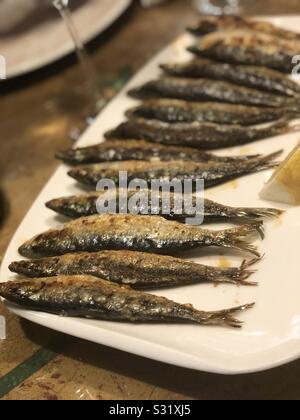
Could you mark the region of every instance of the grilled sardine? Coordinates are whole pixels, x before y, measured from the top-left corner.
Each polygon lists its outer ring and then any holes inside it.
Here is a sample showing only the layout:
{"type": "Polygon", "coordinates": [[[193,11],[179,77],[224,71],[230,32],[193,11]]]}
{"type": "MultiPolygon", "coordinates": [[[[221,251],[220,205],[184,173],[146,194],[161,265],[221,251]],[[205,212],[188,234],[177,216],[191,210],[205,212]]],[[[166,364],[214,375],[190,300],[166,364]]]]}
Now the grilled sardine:
{"type": "Polygon", "coordinates": [[[9,282],[0,284],[0,295],[9,301],[37,311],[47,312],[65,316],[99,319],[111,321],[144,322],[188,322],[202,325],[229,326],[239,328],[243,324],[232,316],[237,313],[253,307],[253,304],[216,312],[204,312],[197,310],[191,305],[183,305],[155,295],[145,293],[89,276],[61,276],[61,277],[9,282]]]}
{"type": "Polygon", "coordinates": [[[156,120],[136,119],[123,122],[116,128],[104,134],[108,139],[119,138],[135,138],[147,141],[169,145],[187,146],[204,150],[223,148],[241,145],[245,144],[297,130],[299,126],[290,126],[288,122],[284,119],[265,127],[247,127],[236,125],[224,125],[207,122],[200,123],[196,122],[192,123],[166,123],[156,120]]]}
{"type": "Polygon", "coordinates": [[[120,140],[113,140],[104,142],[93,146],[66,150],[57,154],[57,158],[62,160],[67,163],[72,165],[107,162],[116,161],[141,160],[145,161],[158,160],[162,161],[181,160],[204,162],[212,161],[219,162],[228,162],[243,161],[257,156],[217,156],[213,154],[204,152],[197,149],[184,147],[169,146],[138,140],[133,140],[124,139],[120,140]]]}
{"type": "Polygon", "coordinates": [[[296,45],[291,41],[287,41],[275,39],[268,35],[249,31],[233,31],[229,32],[218,32],[202,37],[195,45],[187,49],[194,54],[211,58],[225,62],[241,64],[263,66],[285,73],[291,73],[293,66],[293,59],[295,55],[299,54],[300,43],[296,45]]]}
{"type": "Polygon", "coordinates": [[[281,73],[277,71],[262,67],[255,66],[237,65],[227,63],[223,63],[208,59],[199,57],[200,58],[184,63],[162,65],[161,68],[168,74],[172,76],[198,78],[202,78],[202,77],[219,80],[223,80],[241,85],[246,87],[263,90],[278,94],[289,96],[300,95],[300,85],[281,73]]]}
{"type": "Polygon", "coordinates": [[[68,254],[58,257],[13,262],[9,267],[11,271],[31,278],[42,277],[49,277],[65,275],[89,275],[116,283],[127,285],[137,289],[150,289],[164,287],[180,286],[205,282],[222,283],[229,283],[239,285],[256,285],[246,280],[254,273],[247,268],[258,262],[258,259],[243,263],[240,268],[219,268],[202,265],[176,258],[167,256],[129,251],[104,251],[96,253],[88,253],[68,254]]]}
{"type": "Polygon", "coordinates": [[[258,172],[278,166],[278,163],[273,161],[281,152],[258,158],[249,159],[248,161],[231,163],[214,163],[216,162],[201,163],[182,161],[158,162],[134,161],[130,161],[107,164],[98,164],[73,167],[67,174],[79,182],[89,186],[96,187],[99,181],[105,178],[114,181],[119,187],[120,177],[120,172],[127,171],[127,182],[138,179],[145,181],[151,188],[151,181],[155,180],[161,182],[166,181],[171,182],[175,179],[181,181],[188,179],[194,181],[199,179],[204,180],[204,188],[209,188],[249,174],[258,172]]]}
{"type": "MultiPolygon", "coordinates": [[[[222,205],[208,199],[204,199],[204,221],[209,221],[226,220],[230,221],[241,220],[251,221],[266,218],[279,217],[283,211],[271,208],[236,208],[222,205]]],[[[97,192],[76,196],[64,197],[52,200],[46,203],[48,208],[58,213],[68,217],[75,218],[97,214],[97,200],[105,193],[97,192]]],[[[149,212],[151,216],[152,198],[153,194],[159,198],[159,215],[163,217],[175,220],[182,220],[189,217],[203,216],[203,213],[200,215],[196,209],[196,196],[192,197],[193,210],[182,209],[182,214],[175,213],[176,193],[170,193],[170,213],[166,216],[162,201],[162,194],[149,191],[144,191],[145,195],[149,204],[147,209],[140,207],[144,214],[149,212]]],[[[116,212],[119,213],[119,190],[116,190],[116,212]]],[[[136,191],[127,191],[127,198],[128,202],[134,195],[136,191]]],[[[114,197],[114,191],[111,196],[114,197]]],[[[105,196],[108,196],[106,191],[105,196]]]]}
{"type": "MultiPolygon", "coordinates": [[[[229,124],[245,126],[257,125],[270,122],[281,119],[283,115],[282,109],[269,107],[259,107],[209,102],[190,102],[181,100],[169,99],[152,99],[144,102],[138,106],[129,110],[126,114],[129,119],[136,119],[143,118],[153,120],[158,120],[169,123],[178,123],[209,122],[223,124],[229,124]]],[[[292,119],[295,114],[286,112],[286,116],[292,119]]]]}
{"type": "Polygon", "coordinates": [[[38,235],[21,246],[18,250],[22,256],[31,258],[62,255],[75,252],[95,252],[103,250],[124,250],[141,251],[153,253],[171,254],[181,250],[186,250],[198,247],[216,247],[237,249],[252,253],[256,256],[260,256],[255,247],[243,240],[258,231],[263,237],[263,224],[259,222],[233,229],[218,231],[202,229],[197,226],[185,225],[172,221],[168,221],[158,216],[120,215],[105,214],[80,218],[66,224],[60,229],[53,229],[38,235]]]}
{"type": "Polygon", "coordinates": [[[129,95],[138,99],[145,99],[162,98],[179,99],[198,102],[209,101],[214,101],[235,104],[269,107],[280,107],[283,114],[289,111],[299,112],[299,103],[293,98],[287,98],[281,95],[277,95],[267,92],[261,91],[257,89],[252,89],[228,82],[204,78],[198,79],[171,77],[164,77],[159,79],[151,81],[139,87],[129,91],[129,95]]]}

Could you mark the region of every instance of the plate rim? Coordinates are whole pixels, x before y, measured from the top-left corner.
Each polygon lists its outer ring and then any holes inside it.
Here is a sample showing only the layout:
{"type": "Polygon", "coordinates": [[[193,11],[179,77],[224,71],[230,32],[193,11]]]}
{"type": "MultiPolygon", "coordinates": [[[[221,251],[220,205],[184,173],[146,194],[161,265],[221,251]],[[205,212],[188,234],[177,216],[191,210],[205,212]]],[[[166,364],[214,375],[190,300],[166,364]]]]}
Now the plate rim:
{"type": "MultiPolygon", "coordinates": [[[[50,51],[48,55],[43,55],[41,60],[37,57],[32,58],[29,60],[20,64],[14,66],[12,71],[8,72],[7,70],[7,82],[16,78],[41,69],[46,67],[62,59],[70,54],[74,53],[74,47],[68,43],[64,43],[62,48],[54,51],[50,51]]],[[[88,43],[98,36],[106,31],[115,22],[121,17],[132,4],[132,0],[117,0],[114,5],[109,14],[107,19],[101,23],[98,27],[95,27],[92,31],[88,33],[83,36],[85,43],[88,43]]]]}

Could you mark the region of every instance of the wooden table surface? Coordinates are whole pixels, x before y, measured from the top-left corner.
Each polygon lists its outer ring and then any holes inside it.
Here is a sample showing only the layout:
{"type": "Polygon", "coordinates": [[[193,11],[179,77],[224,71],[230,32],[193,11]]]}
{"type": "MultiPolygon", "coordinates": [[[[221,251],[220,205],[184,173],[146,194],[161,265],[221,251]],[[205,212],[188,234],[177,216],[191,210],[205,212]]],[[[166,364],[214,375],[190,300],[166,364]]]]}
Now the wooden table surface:
{"type": "MultiPolygon", "coordinates": [[[[257,374],[229,377],[207,374],[170,366],[98,345],[93,344],[42,328],[8,313],[4,306],[0,303],[0,315],[5,316],[7,323],[7,339],[0,342],[0,395],[5,399],[206,399],[300,399],[300,361],[272,371],[257,374]]],[[[38,73],[26,76],[13,82],[0,84],[0,131],[1,135],[0,174],[2,188],[10,204],[9,212],[0,233],[0,256],[4,253],[11,237],[35,198],[58,165],[53,156],[56,150],[67,147],[70,143],[68,136],[71,127],[77,126],[83,117],[81,93],[73,87],[81,84],[80,72],[75,59],[71,57],[38,73]]],[[[129,67],[134,73],[164,46],[182,32],[187,24],[193,22],[196,16],[188,1],[175,0],[146,11],[135,4],[115,26],[91,45],[91,55],[103,81],[117,81],[112,87],[121,85],[124,73],[129,67]]],[[[298,13],[299,0],[283,1],[256,2],[268,13],[298,13]]],[[[257,9],[251,12],[261,12],[257,9]]]]}

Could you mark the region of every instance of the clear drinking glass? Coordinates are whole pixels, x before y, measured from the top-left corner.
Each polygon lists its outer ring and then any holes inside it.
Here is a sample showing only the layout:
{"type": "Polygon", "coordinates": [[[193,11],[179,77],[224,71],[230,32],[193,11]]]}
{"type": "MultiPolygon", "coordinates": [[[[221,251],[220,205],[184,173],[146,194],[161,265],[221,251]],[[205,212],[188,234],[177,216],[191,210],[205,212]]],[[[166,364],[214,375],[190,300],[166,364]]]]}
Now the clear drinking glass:
{"type": "Polygon", "coordinates": [[[194,0],[195,5],[199,11],[200,13],[205,14],[211,15],[232,14],[239,14],[241,10],[240,9],[240,0],[194,0]]]}
{"type": "Polygon", "coordinates": [[[91,115],[96,115],[99,110],[106,104],[106,100],[103,97],[100,92],[99,83],[99,78],[95,69],[90,59],[83,42],[74,24],[69,6],[69,0],[51,0],[54,7],[58,10],[66,25],[66,27],[74,44],[75,50],[82,69],[87,92],[86,93],[90,96],[91,104],[91,115]]]}

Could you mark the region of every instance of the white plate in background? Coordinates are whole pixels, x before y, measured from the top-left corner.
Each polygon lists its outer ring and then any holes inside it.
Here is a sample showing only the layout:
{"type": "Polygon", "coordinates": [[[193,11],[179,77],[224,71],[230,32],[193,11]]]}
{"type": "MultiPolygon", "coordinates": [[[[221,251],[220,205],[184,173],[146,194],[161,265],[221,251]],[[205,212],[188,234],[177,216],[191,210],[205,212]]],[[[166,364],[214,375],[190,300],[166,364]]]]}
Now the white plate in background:
{"type": "MultiPolygon", "coordinates": [[[[267,255],[258,266],[258,271],[252,279],[259,282],[259,287],[253,288],[222,285],[216,288],[210,285],[197,285],[158,291],[157,293],[182,303],[191,303],[197,308],[207,310],[215,310],[255,301],[256,307],[240,316],[245,322],[243,329],[237,330],[222,328],[201,327],[196,325],[132,324],[70,318],[63,318],[53,315],[26,310],[10,304],[10,309],[19,316],[53,329],[91,341],[157,360],[193,369],[224,374],[237,374],[264,370],[300,358],[300,283],[299,278],[300,208],[291,208],[280,220],[267,222],[266,231],[267,235],[264,242],[258,242],[261,253],[267,255]]],[[[6,281],[14,277],[7,268],[12,261],[20,259],[17,249],[24,241],[45,230],[57,226],[58,221],[50,210],[45,208],[44,203],[50,199],[78,192],[78,188],[73,180],[67,176],[67,167],[61,165],[35,202],[16,233],[3,260],[0,276],[1,281],[6,281]]],[[[127,90],[158,76],[158,64],[172,60],[182,60],[189,56],[184,47],[191,43],[191,35],[184,35],[151,61],[109,105],[80,139],[78,145],[85,146],[99,142],[103,137],[103,133],[123,120],[125,110],[137,103],[126,96],[127,90]]],[[[258,194],[271,171],[245,177],[234,182],[207,191],[207,197],[228,205],[258,207],[271,205],[259,199],[258,194]]],[[[284,148],[286,155],[297,144],[299,134],[293,133],[239,147],[225,150],[224,154],[253,153],[269,153],[284,148]]],[[[276,18],[277,22],[287,28],[297,30],[300,26],[300,18],[276,18]]],[[[214,264],[222,262],[222,257],[202,257],[201,251],[192,253],[198,262],[214,264]]],[[[234,256],[229,258],[233,265],[241,263],[241,257],[234,256]]]]}
{"type": "MultiPolygon", "coordinates": [[[[10,36],[0,37],[0,55],[4,56],[6,60],[7,70],[7,78],[9,79],[43,67],[65,56],[74,50],[74,45],[67,31],[65,24],[58,15],[57,19],[50,19],[34,25],[29,29],[10,36]]],[[[90,0],[72,12],[74,22],[83,41],[88,42],[104,31],[124,13],[133,0],[90,0]]]]}

